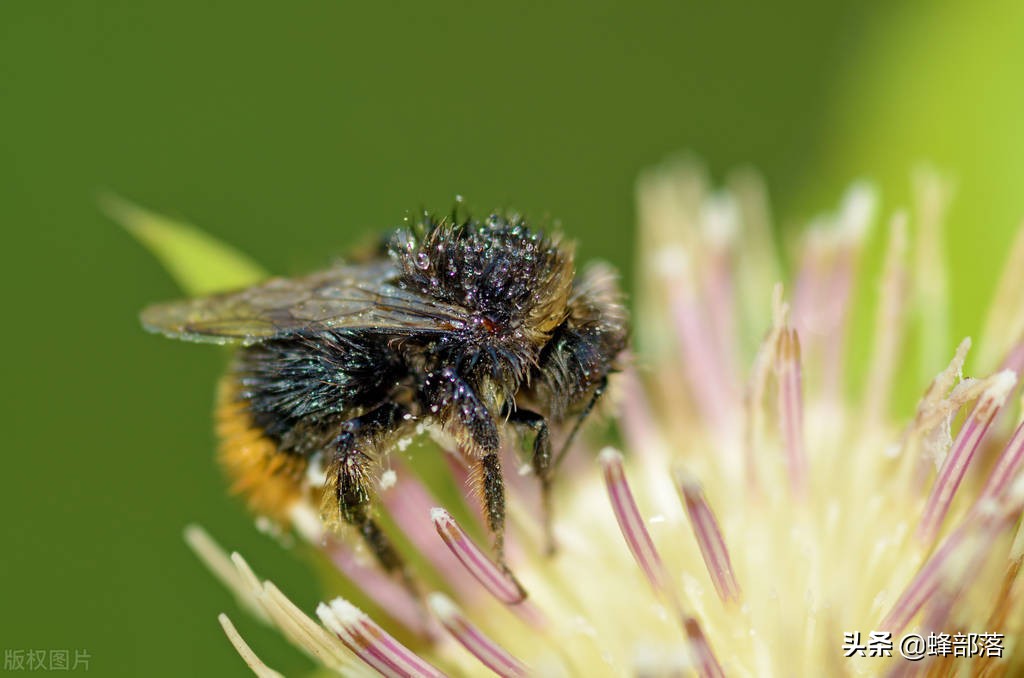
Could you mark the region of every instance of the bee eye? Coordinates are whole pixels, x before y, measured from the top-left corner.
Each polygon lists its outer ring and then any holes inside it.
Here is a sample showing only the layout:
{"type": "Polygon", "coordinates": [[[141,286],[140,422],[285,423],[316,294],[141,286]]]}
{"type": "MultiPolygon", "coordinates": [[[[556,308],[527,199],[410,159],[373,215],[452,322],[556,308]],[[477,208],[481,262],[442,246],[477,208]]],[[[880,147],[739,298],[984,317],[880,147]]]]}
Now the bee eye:
{"type": "Polygon", "coordinates": [[[482,317],[482,323],[489,333],[493,334],[497,332],[501,325],[500,319],[494,314],[484,314],[482,317]]]}

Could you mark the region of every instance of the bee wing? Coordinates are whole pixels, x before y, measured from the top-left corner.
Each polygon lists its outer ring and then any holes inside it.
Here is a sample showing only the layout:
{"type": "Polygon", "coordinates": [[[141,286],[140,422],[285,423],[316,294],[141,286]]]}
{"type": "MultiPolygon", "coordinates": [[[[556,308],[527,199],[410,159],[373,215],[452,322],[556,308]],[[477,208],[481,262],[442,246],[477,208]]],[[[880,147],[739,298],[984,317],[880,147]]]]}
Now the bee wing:
{"type": "Polygon", "coordinates": [[[184,340],[222,344],[233,343],[252,344],[271,337],[307,329],[366,328],[390,330],[397,334],[430,331],[451,331],[463,327],[467,312],[459,307],[445,304],[418,292],[401,288],[396,284],[397,270],[390,261],[356,265],[341,265],[301,278],[275,278],[244,290],[195,299],[158,304],[147,308],[141,314],[142,325],[149,331],[184,340]]]}

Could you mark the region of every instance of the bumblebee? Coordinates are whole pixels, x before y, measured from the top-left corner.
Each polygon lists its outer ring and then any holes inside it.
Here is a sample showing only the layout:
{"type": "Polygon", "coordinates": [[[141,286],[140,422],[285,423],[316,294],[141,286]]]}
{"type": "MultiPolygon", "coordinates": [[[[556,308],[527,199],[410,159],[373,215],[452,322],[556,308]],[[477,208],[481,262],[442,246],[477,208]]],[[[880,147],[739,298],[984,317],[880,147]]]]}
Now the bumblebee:
{"type": "MultiPolygon", "coordinates": [[[[380,461],[399,441],[425,429],[437,432],[459,449],[479,484],[496,560],[504,567],[505,492],[499,453],[503,435],[533,436],[530,465],[541,485],[545,516],[550,516],[549,498],[553,474],[580,426],[603,393],[629,338],[627,316],[614,274],[606,266],[593,266],[577,277],[571,244],[532,229],[519,216],[494,214],[484,220],[437,219],[426,213],[413,225],[394,230],[373,255],[300,278],[275,278],[242,291],[155,305],[141,312],[145,329],[187,341],[241,345],[221,386],[218,410],[222,465],[257,513],[287,523],[286,507],[309,491],[320,492],[324,519],[353,526],[385,570],[411,582],[403,561],[375,519],[374,493],[380,461]],[[323,469],[323,487],[310,488],[310,469],[323,469]],[[555,454],[552,432],[564,438],[555,454]]],[[[547,518],[549,548],[554,548],[547,518]]]]}

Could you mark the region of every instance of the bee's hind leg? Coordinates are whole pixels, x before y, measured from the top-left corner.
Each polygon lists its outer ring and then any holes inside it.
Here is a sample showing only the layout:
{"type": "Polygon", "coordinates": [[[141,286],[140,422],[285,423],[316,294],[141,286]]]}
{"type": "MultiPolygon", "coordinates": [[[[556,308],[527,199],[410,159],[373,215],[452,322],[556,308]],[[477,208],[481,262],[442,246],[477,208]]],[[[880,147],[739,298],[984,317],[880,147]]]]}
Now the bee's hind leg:
{"type": "Polygon", "coordinates": [[[334,508],[345,522],[355,528],[383,570],[389,574],[398,576],[405,587],[417,599],[421,598],[421,593],[405,561],[373,516],[374,494],[371,473],[376,466],[369,451],[378,449],[381,437],[394,430],[406,411],[401,405],[387,404],[354,419],[344,422],[341,433],[334,439],[333,482],[334,508]]]}

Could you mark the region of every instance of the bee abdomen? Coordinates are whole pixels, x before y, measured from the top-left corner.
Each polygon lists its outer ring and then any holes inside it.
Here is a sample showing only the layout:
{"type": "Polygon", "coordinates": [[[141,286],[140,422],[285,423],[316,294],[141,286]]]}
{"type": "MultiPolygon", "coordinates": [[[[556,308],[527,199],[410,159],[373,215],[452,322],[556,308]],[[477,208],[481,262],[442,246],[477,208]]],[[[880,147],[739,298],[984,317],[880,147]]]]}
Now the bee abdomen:
{"type": "Polygon", "coordinates": [[[246,401],[256,423],[284,449],[304,457],[317,449],[293,449],[293,443],[300,438],[309,442],[332,424],[358,415],[360,411],[385,399],[405,374],[404,366],[387,344],[387,336],[371,332],[334,332],[326,331],[291,335],[263,342],[244,349],[238,354],[235,370],[239,377],[239,396],[246,401]]]}
{"type": "Polygon", "coordinates": [[[218,459],[231,483],[231,490],[245,497],[250,509],[258,515],[267,517],[282,526],[288,526],[290,509],[304,497],[303,481],[308,461],[303,457],[281,451],[278,444],[270,438],[262,428],[256,425],[246,402],[238,398],[239,386],[236,379],[229,375],[220,384],[217,407],[217,433],[220,441],[218,459]]]}

